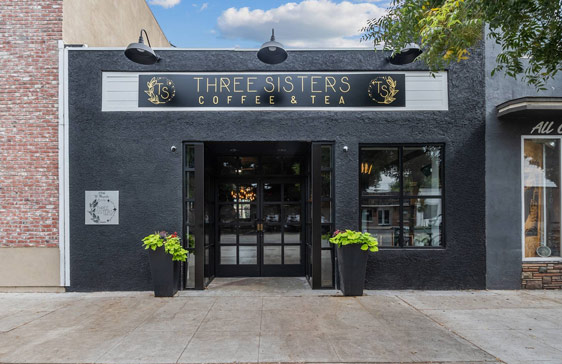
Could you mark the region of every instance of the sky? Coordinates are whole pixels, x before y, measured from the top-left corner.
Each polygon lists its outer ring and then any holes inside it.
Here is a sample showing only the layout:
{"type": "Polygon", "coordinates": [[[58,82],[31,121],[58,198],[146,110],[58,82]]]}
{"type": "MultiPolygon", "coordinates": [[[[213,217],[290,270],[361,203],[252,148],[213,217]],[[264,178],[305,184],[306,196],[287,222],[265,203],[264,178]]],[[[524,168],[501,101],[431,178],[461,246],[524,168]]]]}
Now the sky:
{"type": "Polygon", "coordinates": [[[388,0],[297,0],[293,2],[274,0],[146,0],[168,39],[174,46],[188,48],[258,48],[271,37],[271,29],[275,28],[276,40],[288,48],[341,48],[372,47],[372,43],[360,42],[360,29],[365,26],[368,19],[375,18],[383,14],[388,4],[388,0]]]}

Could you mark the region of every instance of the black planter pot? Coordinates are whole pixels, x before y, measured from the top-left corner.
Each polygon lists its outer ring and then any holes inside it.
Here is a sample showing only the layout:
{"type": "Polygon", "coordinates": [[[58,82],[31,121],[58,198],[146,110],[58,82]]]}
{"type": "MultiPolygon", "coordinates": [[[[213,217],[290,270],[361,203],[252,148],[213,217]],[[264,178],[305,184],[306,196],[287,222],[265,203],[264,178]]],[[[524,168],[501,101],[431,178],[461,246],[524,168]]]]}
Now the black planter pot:
{"type": "Polygon", "coordinates": [[[361,250],[361,244],[349,244],[351,245],[342,246],[337,248],[340,284],[340,288],[345,296],[362,296],[366,272],[366,267],[368,256],[368,251],[361,250]]]}
{"type": "Polygon", "coordinates": [[[149,249],[149,259],[151,270],[155,296],[158,297],[173,297],[178,290],[180,271],[180,265],[178,261],[172,261],[172,256],[164,251],[164,247],[160,247],[155,250],[149,249]]]}

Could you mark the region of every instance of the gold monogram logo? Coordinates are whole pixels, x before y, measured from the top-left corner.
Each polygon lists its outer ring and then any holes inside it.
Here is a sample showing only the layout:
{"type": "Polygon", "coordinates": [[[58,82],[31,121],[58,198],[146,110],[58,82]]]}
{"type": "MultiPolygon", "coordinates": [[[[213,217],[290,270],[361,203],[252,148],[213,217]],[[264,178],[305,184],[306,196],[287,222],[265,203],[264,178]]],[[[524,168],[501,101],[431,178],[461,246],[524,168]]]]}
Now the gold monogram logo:
{"type": "Polygon", "coordinates": [[[143,91],[148,95],[148,101],[154,104],[164,104],[170,102],[174,98],[175,94],[175,87],[173,81],[165,77],[153,77],[147,84],[147,90],[143,91]]]}
{"type": "Polygon", "coordinates": [[[368,88],[368,93],[370,98],[374,101],[380,104],[390,104],[396,100],[395,95],[400,91],[396,89],[397,82],[390,76],[382,76],[374,78],[370,82],[368,88]]]}

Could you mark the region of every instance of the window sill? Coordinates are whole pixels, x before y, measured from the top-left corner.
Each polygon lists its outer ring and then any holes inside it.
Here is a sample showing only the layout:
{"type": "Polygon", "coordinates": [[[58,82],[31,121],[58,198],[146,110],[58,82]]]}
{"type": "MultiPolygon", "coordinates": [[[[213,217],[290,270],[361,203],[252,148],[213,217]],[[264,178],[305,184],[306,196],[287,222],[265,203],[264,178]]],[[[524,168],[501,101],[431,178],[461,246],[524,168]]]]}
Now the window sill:
{"type": "Polygon", "coordinates": [[[550,257],[540,258],[536,257],[538,258],[523,258],[522,262],[525,263],[533,263],[533,262],[537,263],[556,262],[562,262],[562,257],[550,257]]]}

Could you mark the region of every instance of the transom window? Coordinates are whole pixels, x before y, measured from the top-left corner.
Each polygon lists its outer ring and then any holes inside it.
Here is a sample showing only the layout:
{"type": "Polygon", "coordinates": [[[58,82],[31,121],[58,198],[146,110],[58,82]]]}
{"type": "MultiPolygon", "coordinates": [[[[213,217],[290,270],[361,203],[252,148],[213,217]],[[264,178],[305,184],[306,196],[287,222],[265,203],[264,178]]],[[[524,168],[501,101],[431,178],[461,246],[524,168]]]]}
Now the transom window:
{"type": "Polygon", "coordinates": [[[371,146],[363,145],[360,150],[361,230],[370,233],[377,238],[381,247],[444,247],[443,235],[443,194],[442,190],[443,176],[443,145],[425,145],[371,146]]]}
{"type": "Polygon", "coordinates": [[[560,185],[561,157],[560,138],[544,138],[530,137],[523,139],[522,173],[523,225],[523,258],[528,260],[541,259],[560,259],[561,225],[561,213],[560,209],[561,201],[560,185]]]}

